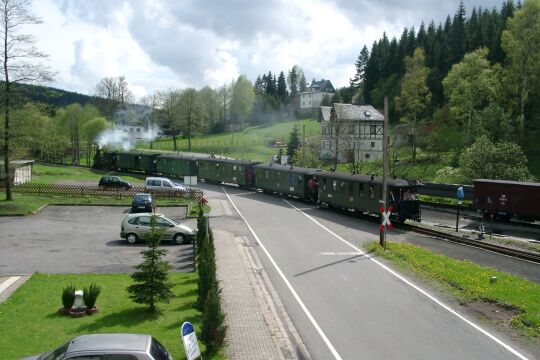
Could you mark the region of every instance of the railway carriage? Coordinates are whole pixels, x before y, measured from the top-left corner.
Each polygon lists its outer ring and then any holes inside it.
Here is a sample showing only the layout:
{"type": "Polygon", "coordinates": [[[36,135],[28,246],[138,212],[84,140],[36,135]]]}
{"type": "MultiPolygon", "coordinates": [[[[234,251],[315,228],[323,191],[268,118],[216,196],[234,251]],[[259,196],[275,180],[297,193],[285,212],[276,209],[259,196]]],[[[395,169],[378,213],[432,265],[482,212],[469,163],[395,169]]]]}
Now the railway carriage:
{"type": "MultiPolygon", "coordinates": [[[[336,172],[324,172],[319,175],[319,201],[324,204],[334,207],[376,214],[380,212],[382,193],[382,177],[378,177],[355,174],[348,174],[336,172]]],[[[400,179],[389,179],[387,183],[388,185],[387,204],[393,207],[392,217],[400,222],[410,219],[420,221],[420,203],[417,197],[417,185],[410,185],[406,180],[400,179]]]]}
{"type": "Polygon", "coordinates": [[[156,162],[157,157],[161,155],[160,153],[142,152],[124,152],[118,151],[116,157],[116,166],[118,170],[141,171],[147,174],[152,174],[156,172],[156,162]]]}
{"type": "Polygon", "coordinates": [[[473,207],[483,213],[485,219],[493,218],[507,221],[514,217],[529,221],[540,220],[540,214],[538,210],[538,205],[540,202],[540,183],[524,182],[499,180],[483,179],[474,180],[474,200],[473,207]]]}
{"type": "Polygon", "coordinates": [[[156,173],[161,174],[165,176],[177,178],[182,178],[185,176],[198,176],[197,161],[205,155],[186,154],[179,154],[163,154],[157,157],[156,162],[156,173]]]}
{"type": "Polygon", "coordinates": [[[254,165],[256,187],[261,189],[265,192],[272,193],[279,193],[299,197],[308,200],[313,199],[314,195],[312,190],[308,186],[308,181],[318,174],[322,172],[322,170],[270,163],[254,165]]]}
{"type": "Polygon", "coordinates": [[[198,159],[197,163],[199,178],[211,183],[219,184],[221,183],[236,184],[242,187],[255,187],[255,182],[253,170],[254,165],[260,163],[250,161],[211,157],[204,158],[198,159]]]}

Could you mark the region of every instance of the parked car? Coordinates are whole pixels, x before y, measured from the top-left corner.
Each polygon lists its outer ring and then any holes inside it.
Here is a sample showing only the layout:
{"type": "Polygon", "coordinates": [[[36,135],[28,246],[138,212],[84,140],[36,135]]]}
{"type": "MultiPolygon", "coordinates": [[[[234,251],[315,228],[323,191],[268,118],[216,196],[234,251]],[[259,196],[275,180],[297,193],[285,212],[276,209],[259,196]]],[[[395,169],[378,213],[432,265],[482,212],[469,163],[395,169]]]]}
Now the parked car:
{"type": "Polygon", "coordinates": [[[136,334],[122,334],[92,334],[79,336],[73,339],[53,350],[42,354],[27,357],[20,360],[53,360],[97,359],[127,359],[150,360],[172,360],[172,357],[162,344],[156,339],[150,335],[136,334]]]}
{"type": "Polygon", "coordinates": [[[145,185],[146,189],[154,189],[177,190],[186,190],[186,189],[182,184],[176,183],[173,181],[167,178],[161,177],[148,177],[145,181],[145,185]]]}
{"type": "MultiPolygon", "coordinates": [[[[151,230],[151,219],[154,214],[146,213],[140,213],[136,214],[128,214],[122,222],[120,236],[130,244],[134,244],[138,241],[146,238],[151,230]]],[[[155,214],[156,218],[156,227],[160,228],[164,230],[161,240],[168,241],[172,241],[176,244],[184,244],[188,242],[192,242],[195,236],[196,232],[188,226],[179,223],[161,214],[155,214]]]]}
{"type": "Polygon", "coordinates": [[[132,201],[131,211],[132,213],[141,212],[153,212],[155,205],[154,197],[151,194],[147,193],[137,193],[134,197],[132,201]]]}
{"type": "Polygon", "coordinates": [[[120,177],[116,176],[103,176],[99,181],[98,187],[110,187],[115,188],[130,189],[132,188],[132,184],[121,179],[120,177]]]}

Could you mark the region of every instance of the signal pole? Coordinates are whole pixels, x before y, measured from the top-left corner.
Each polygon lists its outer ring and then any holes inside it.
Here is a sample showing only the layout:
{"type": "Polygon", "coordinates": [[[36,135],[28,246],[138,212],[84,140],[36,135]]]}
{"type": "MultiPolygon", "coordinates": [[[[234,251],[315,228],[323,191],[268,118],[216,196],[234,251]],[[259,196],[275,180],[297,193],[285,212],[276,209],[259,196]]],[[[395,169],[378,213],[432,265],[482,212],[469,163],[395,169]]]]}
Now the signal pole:
{"type": "MultiPolygon", "coordinates": [[[[388,211],[387,206],[387,184],[388,162],[387,156],[388,138],[388,99],[385,95],[384,102],[384,112],[383,135],[383,141],[382,145],[383,155],[383,173],[382,196],[382,206],[384,209],[384,211],[388,211]]],[[[385,225],[380,228],[380,245],[386,248],[386,240],[385,225]]],[[[380,218],[382,225],[383,223],[383,213],[380,218]]]]}

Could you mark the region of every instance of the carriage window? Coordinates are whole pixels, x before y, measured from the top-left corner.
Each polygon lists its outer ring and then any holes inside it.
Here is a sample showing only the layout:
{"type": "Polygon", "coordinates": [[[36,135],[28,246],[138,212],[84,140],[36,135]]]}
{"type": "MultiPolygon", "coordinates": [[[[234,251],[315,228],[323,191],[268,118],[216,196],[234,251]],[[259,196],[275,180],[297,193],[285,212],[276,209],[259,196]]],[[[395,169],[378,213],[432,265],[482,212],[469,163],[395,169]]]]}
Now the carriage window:
{"type": "Polygon", "coordinates": [[[235,164],[233,167],[233,171],[237,171],[237,167],[235,164]]]}
{"type": "Polygon", "coordinates": [[[300,175],[297,176],[297,181],[298,183],[302,183],[302,176],[300,175]]]}
{"type": "Polygon", "coordinates": [[[325,192],[326,188],[326,183],[327,179],[325,178],[323,178],[322,181],[322,188],[325,192]]]}
{"type": "Polygon", "coordinates": [[[346,182],[345,181],[341,181],[340,184],[340,192],[343,192],[341,193],[345,192],[346,184],[346,182]]]}
{"type": "Polygon", "coordinates": [[[295,175],[291,174],[289,174],[289,183],[290,185],[294,185],[295,183],[296,178],[295,175]]]}
{"type": "Polygon", "coordinates": [[[370,199],[374,199],[375,195],[375,193],[373,185],[370,185],[369,188],[369,195],[370,199]]]}
{"type": "Polygon", "coordinates": [[[332,185],[332,189],[333,191],[337,191],[337,180],[333,180],[332,185]]]}
{"type": "Polygon", "coordinates": [[[349,189],[348,194],[349,192],[349,197],[355,196],[354,195],[354,184],[350,183],[348,189],[349,189]]]}
{"type": "Polygon", "coordinates": [[[269,174],[268,170],[265,170],[265,178],[268,179],[269,179],[269,174]]]}

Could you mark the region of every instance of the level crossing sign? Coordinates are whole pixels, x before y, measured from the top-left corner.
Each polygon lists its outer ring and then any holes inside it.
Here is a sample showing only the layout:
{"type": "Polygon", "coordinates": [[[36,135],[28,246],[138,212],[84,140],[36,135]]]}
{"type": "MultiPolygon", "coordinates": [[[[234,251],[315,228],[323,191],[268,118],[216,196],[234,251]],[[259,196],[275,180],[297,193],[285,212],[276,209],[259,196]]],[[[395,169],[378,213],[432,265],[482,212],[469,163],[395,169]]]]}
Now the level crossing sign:
{"type": "Polygon", "coordinates": [[[393,210],[393,208],[391,205],[386,212],[383,206],[381,206],[380,210],[383,216],[383,218],[382,222],[379,227],[380,231],[384,231],[385,227],[385,225],[388,229],[392,229],[392,225],[390,220],[390,216],[393,210]]]}

